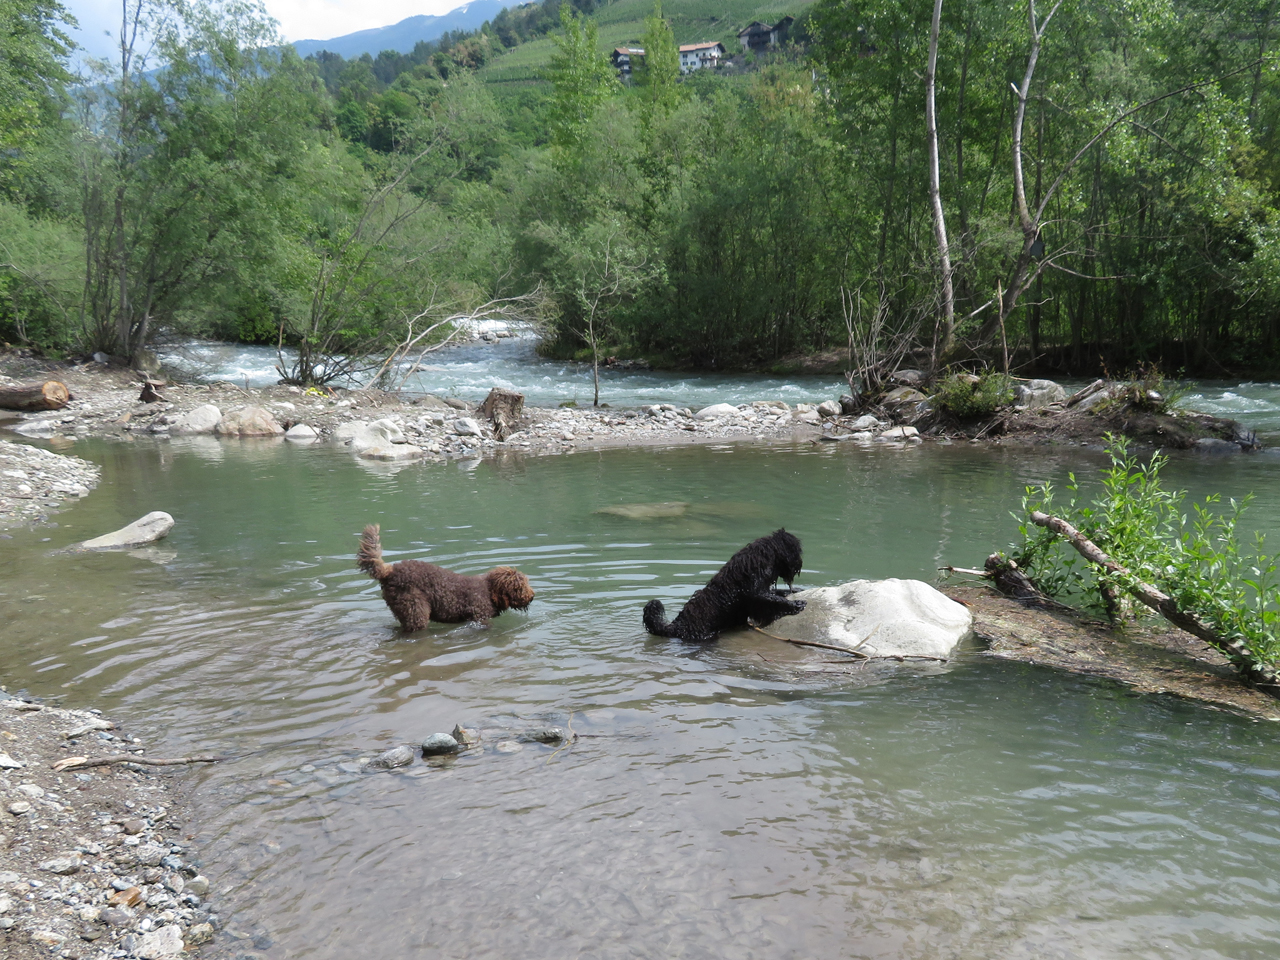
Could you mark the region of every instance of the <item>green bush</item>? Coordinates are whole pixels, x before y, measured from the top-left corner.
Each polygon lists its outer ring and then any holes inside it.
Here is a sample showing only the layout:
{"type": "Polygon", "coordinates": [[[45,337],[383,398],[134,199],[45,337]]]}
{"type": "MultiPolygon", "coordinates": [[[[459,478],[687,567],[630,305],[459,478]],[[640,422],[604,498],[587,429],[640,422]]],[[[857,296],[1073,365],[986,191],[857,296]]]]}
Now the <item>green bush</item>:
{"type": "Polygon", "coordinates": [[[1182,610],[1194,614],[1227,641],[1239,641],[1249,653],[1246,667],[1273,667],[1280,659],[1280,558],[1264,553],[1264,535],[1257,533],[1251,550],[1242,550],[1237,529],[1250,498],[1230,500],[1226,510],[1219,510],[1220,498],[1214,494],[1185,510],[1186,492],[1166,489],[1159,474],[1169,459],[1158,452],[1144,465],[1129,451],[1126,438],[1107,436],[1111,465],[1102,471],[1102,495],[1082,505],[1080,486],[1072,474],[1066,487],[1072,496],[1067,504],[1055,504],[1052,486],[1028,487],[1023,500],[1023,516],[1036,509],[1065,519],[1129,572],[1118,576],[1086,562],[1058,535],[1024,520],[1019,527],[1023,541],[1012,549],[1014,558],[1040,589],[1051,596],[1086,597],[1110,612],[1107,593],[1121,593],[1140,580],[1170,595],[1182,610]]]}
{"type": "Polygon", "coordinates": [[[964,373],[952,374],[940,382],[934,395],[930,398],[934,408],[962,419],[970,419],[988,417],[1013,400],[1012,382],[1010,377],[988,370],[980,376],[964,373]]]}

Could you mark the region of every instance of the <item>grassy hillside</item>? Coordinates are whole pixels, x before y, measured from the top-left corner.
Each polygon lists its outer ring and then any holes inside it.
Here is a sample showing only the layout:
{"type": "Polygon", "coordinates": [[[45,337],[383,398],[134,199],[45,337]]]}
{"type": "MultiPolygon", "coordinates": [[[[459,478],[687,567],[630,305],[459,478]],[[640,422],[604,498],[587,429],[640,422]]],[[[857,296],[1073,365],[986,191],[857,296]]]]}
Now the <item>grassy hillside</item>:
{"type": "MultiPolygon", "coordinates": [[[[664,15],[671,22],[676,42],[682,44],[706,41],[721,41],[731,55],[740,52],[737,32],[753,20],[772,23],[786,15],[799,16],[813,0],[663,0],[664,15]]],[[[478,75],[486,82],[500,86],[521,86],[539,80],[555,50],[554,40],[546,37],[518,46],[481,68],[478,75]]],[[[644,19],[652,13],[653,0],[616,0],[600,8],[595,14],[602,50],[639,42],[645,31],[644,19]]]]}

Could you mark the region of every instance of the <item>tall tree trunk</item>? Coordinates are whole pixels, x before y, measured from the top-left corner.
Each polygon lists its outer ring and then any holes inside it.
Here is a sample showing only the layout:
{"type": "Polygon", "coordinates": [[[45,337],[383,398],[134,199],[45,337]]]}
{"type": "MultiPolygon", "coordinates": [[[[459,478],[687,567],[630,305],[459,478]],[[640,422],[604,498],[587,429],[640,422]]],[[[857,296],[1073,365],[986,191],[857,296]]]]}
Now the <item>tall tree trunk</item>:
{"type": "Polygon", "coordinates": [[[936,367],[938,355],[945,355],[950,351],[954,336],[955,318],[952,270],[946,224],[940,190],[940,170],[936,107],[936,70],[942,6],[942,0],[934,0],[925,83],[926,97],[925,106],[929,161],[929,192],[939,259],[941,315],[935,327],[932,361],[936,367]]]}

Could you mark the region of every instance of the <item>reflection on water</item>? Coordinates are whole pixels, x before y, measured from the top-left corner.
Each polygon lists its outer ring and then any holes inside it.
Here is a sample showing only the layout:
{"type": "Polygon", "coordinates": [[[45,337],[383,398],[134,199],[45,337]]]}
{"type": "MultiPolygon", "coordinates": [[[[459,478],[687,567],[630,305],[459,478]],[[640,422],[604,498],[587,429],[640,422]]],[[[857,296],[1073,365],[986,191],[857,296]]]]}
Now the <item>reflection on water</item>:
{"type": "MultiPolygon", "coordinates": [[[[928,446],[903,450],[830,447],[632,450],[367,472],[340,450],[237,443],[210,448],[172,444],[76,444],[76,452],[104,465],[103,487],[60,516],[58,529],[19,533],[0,550],[0,682],[105,708],[169,751],[234,753],[236,762],[181,774],[194,783],[206,874],[222,881],[227,922],[268,958],[370,955],[440,957],[1270,957],[1280,930],[1280,753],[1266,725],[970,652],[944,670],[835,675],[817,670],[821,658],[744,633],[703,648],[646,636],[638,612],[654,596],[675,607],[742,544],[783,524],[805,540],[804,587],[871,575],[931,578],[941,562],[971,566],[1010,538],[1022,485],[1088,471],[1098,456],[928,446]],[[423,557],[471,574],[507,562],[528,572],[539,594],[529,612],[500,615],[488,629],[442,625],[406,638],[352,560],[360,528],[379,521],[387,558],[423,557]],[[154,509],[178,519],[160,565],[117,554],[54,556],[49,551],[154,509]],[[363,774],[361,759],[461,722],[486,730],[482,749],[388,773],[363,774]],[[516,741],[518,731],[552,723],[584,735],[568,748],[516,741]],[[611,506],[678,503],[686,510],[608,512],[611,506]]],[[[1269,460],[1176,460],[1169,479],[1198,491],[1257,492],[1252,521],[1274,530],[1280,503],[1269,460]]]]}

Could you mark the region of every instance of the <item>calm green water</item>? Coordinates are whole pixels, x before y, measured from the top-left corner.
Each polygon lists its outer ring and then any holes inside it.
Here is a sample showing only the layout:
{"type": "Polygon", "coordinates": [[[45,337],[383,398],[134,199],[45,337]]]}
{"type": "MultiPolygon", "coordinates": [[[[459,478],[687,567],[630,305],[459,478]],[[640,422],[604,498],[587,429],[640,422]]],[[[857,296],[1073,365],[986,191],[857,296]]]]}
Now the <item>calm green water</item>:
{"type": "MultiPolygon", "coordinates": [[[[639,623],[642,602],[659,596],[673,609],[743,543],[784,524],[806,543],[805,587],[883,575],[932,579],[940,563],[973,565],[1010,539],[1021,486],[1096,465],[1096,455],[925,446],[903,450],[825,447],[638,450],[392,468],[357,463],[340,450],[192,441],[78,444],[74,451],[105,466],[102,487],[47,528],[0,541],[0,682],[121,716],[166,754],[212,751],[240,755],[236,762],[191,771],[206,871],[222,890],[226,923],[266,958],[863,957],[973,958],[1272,958],[1280,930],[1280,730],[1175,701],[970,653],[945,669],[831,676],[819,661],[757,635],[732,636],[704,649],[647,637],[639,623]],[[527,614],[504,614],[488,629],[443,626],[406,639],[352,559],[364,523],[381,522],[387,557],[424,557],[470,573],[513,562],[530,574],[539,596],[527,614]],[[490,730],[487,749],[441,765],[362,775],[358,759],[462,722],[490,730]],[[154,508],[172,512],[178,527],[149,556],[50,556],[51,549],[125,523],[154,508]],[[502,732],[552,722],[587,735],[572,747],[496,751],[502,732]],[[644,522],[593,512],[616,503],[690,501],[687,517],[644,522]]],[[[1279,462],[1263,457],[1177,461],[1170,479],[1199,491],[1258,492],[1252,518],[1261,529],[1280,530],[1279,462]]]]}

